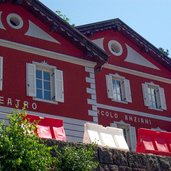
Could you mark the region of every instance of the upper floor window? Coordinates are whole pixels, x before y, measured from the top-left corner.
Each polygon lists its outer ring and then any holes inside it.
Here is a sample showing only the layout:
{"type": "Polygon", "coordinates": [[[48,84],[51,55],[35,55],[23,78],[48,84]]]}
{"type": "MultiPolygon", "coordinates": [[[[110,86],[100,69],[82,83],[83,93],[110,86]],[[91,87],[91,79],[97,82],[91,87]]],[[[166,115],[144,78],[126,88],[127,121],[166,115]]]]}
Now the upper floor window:
{"type": "Polygon", "coordinates": [[[142,84],[143,89],[144,101],[145,106],[147,106],[152,109],[158,109],[165,110],[167,109],[166,104],[164,89],[160,87],[160,86],[153,83],[144,83],[146,84],[142,84]]]}
{"type": "Polygon", "coordinates": [[[112,99],[113,101],[122,102],[132,102],[131,91],[130,87],[130,83],[129,80],[125,79],[125,78],[120,76],[117,74],[114,75],[110,74],[108,75],[106,75],[107,91],[108,98],[112,99]]]}
{"type": "Polygon", "coordinates": [[[27,95],[30,96],[35,97],[38,101],[38,99],[42,101],[48,101],[52,102],[53,101],[60,102],[64,102],[64,98],[63,79],[63,71],[56,69],[56,67],[49,65],[45,63],[35,63],[37,62],[31,64],[27,64],[27,95]]]}

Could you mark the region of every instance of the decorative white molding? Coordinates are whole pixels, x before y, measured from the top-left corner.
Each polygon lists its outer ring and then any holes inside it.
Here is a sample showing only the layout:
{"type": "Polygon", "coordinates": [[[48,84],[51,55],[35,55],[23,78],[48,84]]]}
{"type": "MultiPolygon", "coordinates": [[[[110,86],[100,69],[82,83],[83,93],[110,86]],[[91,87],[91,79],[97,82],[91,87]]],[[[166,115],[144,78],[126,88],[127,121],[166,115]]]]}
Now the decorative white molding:
{"type": "Polygon", "coordinates": [[[105,51],[104,46],[104,38],[100,38],[92,40],[93,44],[94,43],[99,47],[105,51]]]}
{"type": "Polygon", "coordinates": [[[61,44],[60,42],[55,39],[50,35],[43,30],[31,21],[29,19],[29,26],[28,30],[25,34],[25,35],[40,39],[48,41],[55,43],[61,44]]]}
{"type": "Polygon", "coordinates": [[[94,67],[96,64],[97,63],[86,60],[71,56],[63,54],[58,53],[53,51],[46,50],[39,48],[18,43],[9,41],[2,39],[0,39],[0,46],[4,47],[21,51],[33,54],[38,55],[45,57],[54,59],[66,62],[72,63],[78,65],[90,67],[91,67],[95,68],[94,67]]]}
{"type": "Polygon", "coordinates": [[[97,107],[100,108],[109,110],[114,111],[125,113],[130,115],[134,115],[138,116],[147,117],[149,118],[161,120],[171,122],[171,117],[161,116],[160,114],[160,116],[155,114],[147,113],[133,110],[124,108],[117,107],[101,104],[97,103],[97,107]]]}
{"type": "Polygon", "coordinates": [[[87,99],[87,103],[91,105],[96,105],[96,100],[91,99],[87,99]]]}
{"type": "Polygon", "coordinates": [[[0,11],[0,29],[2,29],[6,30],[2,22],[2,11],[0,11]]]}
{"type": "Polygon", "coordinates": [[[91,109],[93,110],[88,110],[88,115],[92,117],[93,118],[93,122],[98,123],[97,105],[96,98],[96,90],[95,79],[94,68],[85,67],[85,71],[89,74],[89,77],[86,77],[86,84],[87,82],[89,87],[86,88],[86,92],[91,95],[91,98],[87,99],[87,102],[90,106],[91,104],[91,109]]]}
{"type": "Polygon", "coordinates": [[[96,93],[95,89],[87,88],[86,91],[88,94],[96,95],[96,93]]]}
{"type": "Polygon", "coordinates": [[[85,67],[85,70],[86,72],[94,74],[94,68],[89,67],[85,67]]]}
{"type": "Polygon", "coordinates": [[[154,80],[166,83],[171,84],[171,79],[166,78],[150,74],[134,70],[118,66],[110,64],[105,64],[104,63],[103,68],[105,68],[117,71],[123,72],[125,73],[134,75],[140,77],[147,78],[151,80],[154,80]]]}
{"type": "Polygon", "coordinates": [[[87,77],[86,78],[86,82],[89,83],[95,83],[95,79],[94,79],[87,77]]]}
{"type": "Polygon", "coordinates": [[[128,62],[143,66],[158,70],[161,70],[153,64],[140,54],[137,52],[132,48],[126,44],[127,49],[128,53],[126,58],[125,61],[128,62]]]}

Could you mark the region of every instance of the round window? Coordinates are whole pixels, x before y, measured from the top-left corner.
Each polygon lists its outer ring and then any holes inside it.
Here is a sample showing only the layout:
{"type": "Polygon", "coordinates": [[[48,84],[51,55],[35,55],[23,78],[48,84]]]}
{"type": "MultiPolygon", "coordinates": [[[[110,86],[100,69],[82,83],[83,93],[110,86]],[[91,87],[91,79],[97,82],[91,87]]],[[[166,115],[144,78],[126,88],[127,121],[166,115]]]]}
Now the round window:
{"type": "Polygon", "coordinates": [[[114,40],[110,40],[112,41],[109,41],[108,46],[111,53],[117,56],[119,56],[123,53],[123,49],[121,45],[118,41],[114,40]]]}
{"type": "Polygon", "coordinates": [[[19,29],[23,27],[23,21],[21,17],[19,15],[12,13],[13,14],[9,14],[7,17],[7,21],[9,25],[10,26],[15,29],[19,29]]]}

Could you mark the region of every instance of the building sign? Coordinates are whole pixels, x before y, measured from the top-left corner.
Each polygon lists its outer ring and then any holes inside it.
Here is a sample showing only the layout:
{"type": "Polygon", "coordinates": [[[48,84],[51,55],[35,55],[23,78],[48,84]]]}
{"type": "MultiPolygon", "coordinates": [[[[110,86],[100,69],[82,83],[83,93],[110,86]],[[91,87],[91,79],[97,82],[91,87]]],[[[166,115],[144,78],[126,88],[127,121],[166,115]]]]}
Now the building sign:
{"type": "Polygon", "coordinates": [[[25,107],[27,109],[37,110],[38,107],[36,103],[35,102],[31,102],[31,103],[27,101],[24,101],[20,99],[15,99],[10,97],[6,97],[0,96],[0,104],[1,106],[14,107],[21,108],[25,107]]]}
{"type": "Polygon", "coordinates": [[[103,109],[99,109],[98,111],[98,115],[102,117],[105,117],[113,120],[114,121],[120,121],[120,120],[131,123],[137,123],[145,125],[152,125],[152,120],[146,117],[133,115],[134,114],[127,114],[119,112],[111,111],[103,109]]]}

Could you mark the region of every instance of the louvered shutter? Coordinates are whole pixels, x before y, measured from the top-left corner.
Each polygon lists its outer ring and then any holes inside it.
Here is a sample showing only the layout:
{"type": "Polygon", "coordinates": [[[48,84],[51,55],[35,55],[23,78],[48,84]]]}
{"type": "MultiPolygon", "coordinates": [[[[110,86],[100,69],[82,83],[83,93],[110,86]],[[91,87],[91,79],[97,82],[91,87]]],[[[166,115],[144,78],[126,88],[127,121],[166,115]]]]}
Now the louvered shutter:
{"type": "Polygon", "coordinates": [[[163,110],[167,110],[167,108],[165,96],[164,89],[163,88],[159,88],[159,93],[160,99],[161,107],[163,110]]]}
{"type": "Polygon", "coordinates": [[[145,106],[149,106],[149,102],[148,91],[148,85],[146,84],[142,84],[143,94],[144,100],[144,104],[145,106]]]}
{"type": "Polygon", "coordinates": [[[130,85],[130,81],[126,79],[124,79],[124,86],[125,100],[128,102],[132,102],[131,90],[130,85]]]}
{"type": "Polygon", "coordinates": [[[108,98],[113,99],[114,98],[113,89],[112,76],[110,75],[106,75],[106,80],[107,90],[107,94],[108,98]]]}
{"type": "Polygon", "coordinates": [[[54,72],[55,86],[55,101],[62,102],[64,102],[64,92],[63,77],[63,71],[55,69],[54,68],[54,72]]]}
{"type": "Polygon", "coordinates": [[[0,90],[2,90],[3,86],[3,59],[4,58],[0,57],[0,90]]]}
{"type": "Polygon", "coordinates": [[[131,151],[136,151],[136,141],[137,143],[136,135],[136,131],[135,127],[130,126],[130,133],[131,147],[131,151]]]}
{"type": "Polygon", "coordinates": [[[27,76],[27,81],[26,85],[27,89],[27,95],[32,97],[36,97],[36,65],[34,64],[27,63],[26,69],[27,71],[26,70],[27,76]]]}

